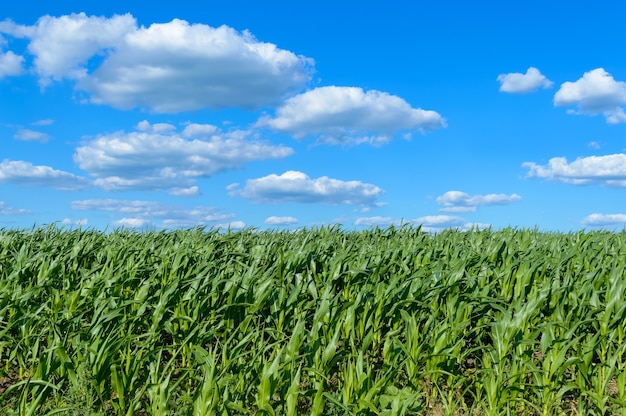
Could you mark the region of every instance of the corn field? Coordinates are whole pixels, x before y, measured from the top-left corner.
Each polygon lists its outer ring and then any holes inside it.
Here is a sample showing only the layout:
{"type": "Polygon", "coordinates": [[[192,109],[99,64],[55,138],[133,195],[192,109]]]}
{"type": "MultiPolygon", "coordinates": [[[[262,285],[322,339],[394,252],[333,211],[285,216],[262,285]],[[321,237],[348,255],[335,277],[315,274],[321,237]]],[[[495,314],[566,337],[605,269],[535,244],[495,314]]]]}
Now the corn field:
{"type": "Polygon", "coordinates": [[[227,231],[196,229],[158,232],[71,230],[50,227],[28,230],[0,230],[0,414],[25,415],[626,415],[626,233],[595,232],[551,233],[523,229],[452,231],[430,234],[415,227],[345,231],[337,227],[289,231],[227,231]]]}

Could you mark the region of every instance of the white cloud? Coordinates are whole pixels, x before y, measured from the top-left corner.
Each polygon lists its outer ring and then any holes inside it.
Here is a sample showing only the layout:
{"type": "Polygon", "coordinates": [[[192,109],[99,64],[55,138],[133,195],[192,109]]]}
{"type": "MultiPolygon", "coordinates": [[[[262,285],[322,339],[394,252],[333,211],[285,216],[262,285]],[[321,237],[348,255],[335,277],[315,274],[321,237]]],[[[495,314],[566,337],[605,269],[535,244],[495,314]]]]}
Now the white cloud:
{"type": "Polygon", "coordinates": [[[35,56],[34,63],[35,70],[40,78],[40,85],[46,86],[53,80],[58,81],[64,78],[79,79],[86,77],[88,72],[86,65],[90,58],[111,49],[122,45],[126,35],[136,30],[136,20],[129,14],[121,16],[117,14],[110,18],[87,16],[83,13],[54,17],[47,15],[39,18],[36,24],[32,26],[19,25],[7,20],[0,22],[0,32],[20,38],[29,38],[28,52],[35,56]]]}
{"type": "Polygon", "coordinates": [[[506,205],[521,200],[521,196],[516,194],[508,195],[504,194],[470,195],[464,192],[458,191],[449,191],[436,198],[437,203],[441,206],[440,211],[447,212],[474,212],[479,206],[500,205],[506,205]]]}
{"type": "Polygon", "coordinates": [[[128,228],[141,228],[150,226],[150,221],[144,219],[138,218],[123,218],[118,220],[110,222],[113,227],[128,228]]]}
{"type": "Polygon", "coordinates": [[[554,97],[554,106],[576,106],[576,110],[571,110],[569,113],[590,115],[603,114],[609,124],[614,124],[626,122],[626,115],[622,106],[626,105],[626,82],[617,81],[607,72],[602,68],[598,68],[584,73],[583,77],[574,82],[564,82],[554,97]]]}
{"type": "Polygon", "coordinates": [[[356,181],[345,181],[331,178],[324,176],[316,179],[312,179],[304,173],[297,171],[287,171],[281,175],[271,174],[261,178],[247,180],[245,187],[238,191],[235,186],[229,186],[229,195],[238,195],[258,203],[270,202],[279,203],[295,202],[300,203],[322,203],[334,205],[342,204],[355,205],[376,205],[376,201],[383,193],[382,189],[374,185],[356,181]]]}
{"type": "Polygon", "coordinates": [[[597,226],[597,227],[608,226],[621,225],[626,226],[626,214],[603,214],[595,213],[587,216],[581,221],[582,225],[597,226]]]}
{"type": "Polygon", "coordinates": [[[241,221],[230,221],[232,222],[218,223],[215,226],[215,228],[228,229],[236,230],[245,228],[246,226],[245,222],[241,221]]]}
{"type": "Polygon", "coordinates": [[[531,162],[526,162],[521,165],[529,169],[528,177],[533,178],[542,178],[580,185],[596,183],[604,184],[609,186],[626,187],[626,154],[621,153],[612,155],[598,156],[593,156],[578,158],[572,162],[568,162],[565,157],[556,157],[549,160],[548,165],[541,165],[531,162]]]}
{"type": "Polygon", "coordinates": [[[456,216],[442,215],[434,215],[430,216],[425,216],[417,218],[411,221],[413,224],[421,225],[423,230],[429,232],[434,232],[449,228],[468,229],[473,226],[464,219],[464,218],[456,216]]]}
{"type": "Polygon", "coordinates": [[[136,107],[147,107],[157,112],[173,113],[204,108],[219,108],[232,107],[255,108],[280,101],[288,94],[301,90],[309,80],[312,70],[312,60],[278,48],[270,43],[259,42],[248,32],[240,33],[225,25],[215,28],[201,24],[192,24],[176,19],[168,23],[139,28],[126,36],[124,44],[117,48],[93,74],[79,83],[79,87],[92,94],[92,101],[124,109],[136,107]]]}
{"type": "Polygon", "coordinates": [[[223,132],[216,131],[212,136],[185,137],[174,131],[174,126],[167,124],[150,125],[146,120],[137,125],[139,131],[131,132],[119,132],[99,136],[76,149],[74,160],[80,168],[96,178],[95,184],[107,190],[140,189],[167,189],[172,193],[197,194],[198,190],[191,185],[198,177],[207,177],[227,170],[240,169],[247,163],[252,161],[283,158],[292,154],[293,150],[287,147],[277,146],[251,138],[251,133],[243,131],[223,132]]]}
{"type": "Polygon", "coordinates": [[[28,52],[35,56],[34,65],[42,86],[65,78],[75,80],[78,88],[90,93],[92,102],[124,109],[145,107],[157,112],[170,113],[207,108],[243,107],[254,108],[279,102],[287,95],[300,91],[309,81],[313,72],[313,60],[279,48],[273,44],[259,41],[247,31],[239,32],[225,25],[216,28],[202,24],[192,24],[176,18],[170,22],[139,27],[133,15],[115,15],[110,18],[91,16],[80,13],[57,17],[43,16],[32,26],[18,25],[10,21],[0,22],[0,33],[29,39],[28,52]],[[95,56],[102,57],[100,64],[95,69],[88,62],[95,56]]]}
{"type": "Polygon", "coordinates": [[[47,142],[49,140],[50,136],[46,133],[41,132],[28,129],[20,129],[14,136],[14,138],[19,140],[26,141],[39,141],[43,143],[47,142]]]}
{"type": "Polygon", "coordinates": [[[48,166],[37,166],[25,161],[12,161],[5,159],[0,164],[0,183],[8,183],[31,186],[48,186],[56,189],[65,190],[76,190],[90,186],[90,182],[86,179],[64,171],[56,170],[48,166]]]}
{"type": "Polygon", "coordinates": [[[371,216],[373,217],[360,217],[355,220],[355,225],[366,226],[376,226],[387,227],[392,225],[395,226],[406,224],[420,225],[422,230],[426,232],[438,232],[448,228],[452,228],[462,230],[469,230],[473,228],[485,228],[490,226],[487,224],[473,223],[467,222],[463,217],[444,215],[435,215],[431,216],[424,216],[409,220],[395,219],[391,217],[371,216]]]}
{"type": "Polygon", "coordinates": [[[104,211],[122,214],[123,218],[113,221],[112,225],[116,226],[141,227],[150,225],[165,228],[185,228],[197,226],[205,226],[225,228],[229,225],[233,228],[245,228],[245,223],[233,220],[236,214],[228,214],[220,213],[216,208],[203,206],[190,209],[176,205],[162,203],[154,201],[136,200],[102,199],[92,199],[72,201],[71,208],[78,211],[104,211]]]}
{"type": "Polygon", "coordinates": [[[92,199],[88,200],[81,200],[71,202],[71,209],[82,211],[89,210],[112,211],[128,214],[142,214],[146,216],[155,216],[159,217],[165,215],[168,211],[166,208],[168,207],[161,203],[153,201],[131,200],[107,199],[92,199]]]}
{"type": "Polygon", "coordinates": [[[77,226],[79,227],[84,226],[88,224],[88,219],[83,219],[73,220],[69,218],[66,218],[61,221],[61,225],[68,226],[77,226]]]}
{"type": "Polygon", "coordinates": [[[414,108],[400,97],[376,90],[365,91],[356,87],[347,87],[327,86],[314,89],[288,99],[276,112],[276,117],[263,117],[257,122],[257,126],[270,128],[274,130],[290,134],[300,139],[308,135],[318,136],[318,141],[333,144],[358,144],[362,143],[381,144],[388,142],[398,134],[409,132],[418,131],[422,132],[434,130],[446,126],[446,122],[437,112],[414,108]]]}
{"type": "Polygon", "coordinates": [[[253,108],[278,102],[287,94],[297,91],[304,87],[310,78],[312,63],[309,59],[278,48],[270,43],[259,42],[248,32],[239,33],[228,26],[212,27],[200,24],[191,25],[184,21],[176,19],[166,24],[154,24],[147,28],[139,28],[126,36],[124,45],[119,48],[87,79],[80,83],[79,87],[92,94],[92,101],[124,109],[140,106],[150,108],[157,112],[173,113],[207,107],[212,108],[239,107],[253,108]]]}
{"type": "Polygon", "coordinates": [[[553,82],[549,80],[535,67],[529,67],[525,74],[521,73],[515,73],[501,74],[496,78],[501,84],[499,91],[510,93],[526,93],[533,92],[540,88],[548,89],[552,86],[553,82]]]}
{"type": "Polygon", "coordinates": [[[25,209],[19,209],[8,206],[7,206],[5,202],[1,201],[0,202],[0,215],[8,215],[25,214],[30,213],[30,211],[25,209]]]}
{"type": "Polygon", "coordinates": [[[44,126],[51,125],[55,122],[54,121],[53,119],[41,119],[43,120],[39,120],[32,123],[32,125],[37,126],[44,126]]]}
{"type": "Polygon", "coordinates": [[[176,127],[174,125],[167,123],[160,123],[150,124],[147,120],[143,120],[137,124],[136,129],[143,132],[150,133],[157,133],[155,134],[164,133],[168,133],[176,130],[176,127]]]}
{"type": "Polygon", "coordinates": [[[296,224],[298,221],[298,219],[294,217],[288,216],[269,216],[264,222],[265,224],[270,225],[275,225],[279,226],[296,224]]]}
{"type": "Polygon", "coordinates": [[[183,132],[182,131],[183,136],[188,137],[207,136],[211,136],[219,131],[218,127],[213,125],[207,124],[202,124],[190,123],[186,125],[186,126],[183,132]]]}
{"type": "Polygon", "coordinates": [[[369,217],[360,217],[355,220],[354,224],[360,226],[370,226],[387,227],[392,225],[396,226],[402,224],[402,220],[395,219],[391,217],[375,216],[369,217]]]}
{"type": "Polygon", "coordinates": [[[609,124],[613,124],[626,123],[626,112],[625,114],[623,108],[619,108],[614,111],[610,111],[605,113],[606,119],[609,124]]]}
{"type": "Polygon", "coordinates": [[[181,196],[185,197],[190,196],[196,196],[200,195],[200,191],[198,186],[191,186],[193,187],[183,188],[172,188],[169,192],[169,194],[176,196],[181,196]]]}
{"type": "Polygon", "coordinates": [[[21,74],[23,70],[22,66],[24,59],[22,56],[17,55],[11,51],[4,53],[0,51],[0,79],[7,76],[15,76],[21,74]]]}
{"type": "Polygon", "coordinates": [[[596,149],[596,150],[601,148],[601,144],[596,141],[591,141],[593,142],[588,143],[588,145],[587,145],[589,148],[596,149]]]}

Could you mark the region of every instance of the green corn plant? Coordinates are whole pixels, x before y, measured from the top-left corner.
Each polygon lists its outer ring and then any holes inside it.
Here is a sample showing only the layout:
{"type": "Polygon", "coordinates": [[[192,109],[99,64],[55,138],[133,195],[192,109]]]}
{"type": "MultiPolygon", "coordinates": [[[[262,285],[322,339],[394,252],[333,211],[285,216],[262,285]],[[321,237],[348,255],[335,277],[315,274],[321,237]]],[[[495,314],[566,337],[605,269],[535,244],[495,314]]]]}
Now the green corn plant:
{"type": "Polygon", "coordinates": [[[0,230],[0,381],[0,413],[92,412],[96,414],[111,413],[251,414],[260,409],[271,414],[486,414],[568,414],[573,407],[580,414],[623,414],[626,392],[624,351],[626,327],[625,284],[626,233],[601,232],[551,233],[519,229],[454,231],[429,234],[418,228],[401,227],[353,232],[334,227],[288,231],[243,230],[238,232],[200,229],[152,232],[46,229],[0,230]]]}
{"type": "Polygon", "coordinates": [[[281,349],[272,354],[275,355],[273,359],[264,363],[260,375],[259,384],[257,388],[256,399],[256,405],[260,414],[275,415],[275,411],[272,405],[272,399],[277,390],[277,384],[282,378],[281,374],[280,361],[284,350],[281,349]]]}
{"type": "Polygon", "coordinates": [[[217,383],[216,355],[212,351],[210,352],[199,346],[194,346],[194,353],[196,357],[196,362],[201,366],[202,376],[202,381],[196,392],[193,407],[193,416],[201,416],[209,414],[216,414],[220,404],[220,389],[217,383]]]}

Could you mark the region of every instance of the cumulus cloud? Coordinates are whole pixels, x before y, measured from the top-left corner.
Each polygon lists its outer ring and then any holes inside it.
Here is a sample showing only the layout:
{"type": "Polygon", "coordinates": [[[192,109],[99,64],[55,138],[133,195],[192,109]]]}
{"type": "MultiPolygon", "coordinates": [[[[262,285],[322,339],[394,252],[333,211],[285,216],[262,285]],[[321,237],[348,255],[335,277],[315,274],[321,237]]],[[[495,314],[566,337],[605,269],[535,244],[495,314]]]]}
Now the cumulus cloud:
{"type": "Polygon", "coordinates": [[[592,156],[579,158],[569,163],[565,157],[557,157],[550,159],[547,165],[541,165],[531,162],[526,162],[521,166],[529,168],[528,177],[533,178],[541,178],[575,184],[582,185],[597,183],[611,186],[626,187],[626,154],[621,153],[612,155],[598,156],[592,156]]]}
{"type": "Polygon", "coordinates": [[[587,216],[581,221],[582,225],[595,226],[593,227],[614,226],[619,225],[626,226],[626,214],[603,214],[595,213],[587,216]]]}
{"type": "Polygon", "coordinates": [[[335,144],[357,144],[361,143],[380,144],[391,141],[399,132],[410,138],[410,132],[418,131],[423,132],[430,131],[446,126],[446,122],[437,112],[413,107],[400,97],[376,90],[365,91],[361,88],[351,87],[326,86],[311,90],[289,99],[277,109],[275,117],[264,116],[257,122],[257,126],[269,128],[273,130],[290,134],[299,139],[309,136],[317,136],[319,142],[335,144]]]}
{"type": "Polygon", "coordinates": [[[264,222],[265,224],[270,225],[283,226],[296,224],[298,221],[298,219],[294,217],[288,216],[269,216],[264,222]]]}
{"type": "Polygon", "coordinates": [[[30,213],[30,211],[25,209],[19,209],[8,206],[5,202],[1,201],[0,202],[0,215],[8,215],[25,214],[30,213]]]}
{"type": "Polygon", "coordinates": [[[23,64],[24,58],[21,56],[15,54],[14,52],[10,51],[4,53],[0,50],[0,79],[9,76],[15,76],[21,74],[23,70],[23,64]]]}
{"type": "Polygon", "coordinates": [[[78,211],[104,211],[122,214],[123,217],[112,222],[112,226],[121,226],[134,228],[148,226],[152,226],[164,228],[185,228],[197,226],[206,226],[220,228],[231,228],[236,229],[245,227],[245,223],[234,220],[235,214],[225,214],[213,207],[202,206],[191,209],[175,205],[155,201],[108,199],[91,199],[87,200],[72,201],[71,208],[78,211]]]}
{"type": "Polygon", "coordinates": [[[626,105],[626,82],[617,81],[606,71],[602,68],[598,68],[591,71],[583,73],[583,77],[574,82],[564,82],[554,97],[554,106],[576,106],[575,110],[568,111],[573,114],[578,114],[593,115],[602,114],[609,124],[626,123],[626,117],[623,106],[626,105]]]}
{"type": "Polygon", "coordinates": [[[14,136],[14,138],[19,140],[26,141],[38,141],[44,143],[48,141],[50,137],[47,133],[32,130],[28,129],[20,129],[14,136]]]}
{"type": "Polygon", "coordinates": [[[36,165],[23,161],[13,161],[5,159],[0,164],[0,183],[10,183],[19,185],[34,186],[46,186],[61,190],[78,190],[90,186],[90,182],[86,179],[65,171],[56,170],[48,166],[36,165]]]}
{"type": "Polygon", "coordinates": [[[245,186],[242,190],[237,189],[237,183],[228,187],[230,195],[238,195],[257,203],[271,202],[276,203],[287,203],[291,202],[304,203],[319,203],[335,205],[343,204],[352,205],[377,205],[377,200],[383,193],[382,189],[374,185],[356,181],[346,181],[330,178],[325,176],[314,179],[299,171],[288,171],[280,175],[272,174],[267,176],[247,181],[245,186]]]}
{"type": "Polygon", "coordinates": [[[49,85],[51,81],[59,81],[64,78],[73,79],[83,79],[89,74],[86,65],[93,56],[104,53],[122,45],[127,34],[137,30],[136,20],[130,14],[122,15],[115,15],[110,18],[87,16],[83,13],[73,14],[58,17],[46,16],[39,18],[36,24],[31,26],[19,25],[9,20],[0,23],[0,32],[19,38],[29,38],[28,52],[34,56],[34,69],[40,79],[40,85],[44,86],[49,85]]]}
{"type": "Polygon", "coordinates": [[[472,195],[459,191],[449,191],[436,198],[437,203],[441,206],[440,211],[447,212],[474,212],[479,206],[502,205],[507,205],[517,201],[521,200],[521,196],[514,194],[510,195],[502,194],[472,195]]]}
{"type": "Polygon", "coordinates": [[[93,102],[110,105],[119,108],[147,107],[157,112],[170,113],[206,108],[218,108],[233,107],[254,108],[279,102],[288,94],[299,91],[308,83],[312,70],[312,60],[278,48],[270,43],[259,42],[248,32],[240,33],[225,25],[215,28],[200,24],[192,24],[176,19],[168,23],[151,25],[147,28],[139,28],[126,36],[124,44],[115,50],[93,74],[79,83],[79,87],[91,94],[93,102]]]}
{"type": "Polygon", "coordinates": [[[74,160],[81,168],[97,179],[94,184],[108,190],[141,189],[164,189],[175,195],[197,195],[200,191],[192,185],[197,178],[210,176],[228,170],[239,169],[249,162],[261,160],[285,158],[294,152],[291,148],[269,144],[252,137],[252,133],[243,131],[221,132],[216,130],[211,134],[206,134],[198,124],[191,133],[186,127],[184,134],[177,133],[174,126],[167,124],[151,124],[146,121],[141,121],[134,132],[119,132],[99,136],[76,149],[74,160]]]}
{"type": "Polygon", "coordinates": [[[525,73],[514,73],[500,74],[497,78],[501,85],[499,91],[510,93],[526,93],[533,92],[541,88],[547,89],[553,85],[553,82],[549,80],[535,67],[529,67],[525,73]]]}
{"type": "Polygon", "coordinates": [[[162,113],[173,113],[204,108],[220,108],[233,107],[254,108],[279,102],[288,95],[300,91],[309,81],[313,72],[313,60],[279,48],[274,44],[258,41],[249,31],[239,32],[227,26],[213,27],[202,24],[191,24],[183,20],[175,19],[170,22],[138,27],[135,18],[129,14],[110,17],[89,16],[80,13],[57,17],[43,16],[33,26],[19,25],[9,21],[0,22],[0,33],[29,39],[28,52],[34,56],[34,70],[39,76],[42,87],[65,78],[75,80],[78,88],[90,94],[92,102],[124,109],[143,107],[162,113]]]}

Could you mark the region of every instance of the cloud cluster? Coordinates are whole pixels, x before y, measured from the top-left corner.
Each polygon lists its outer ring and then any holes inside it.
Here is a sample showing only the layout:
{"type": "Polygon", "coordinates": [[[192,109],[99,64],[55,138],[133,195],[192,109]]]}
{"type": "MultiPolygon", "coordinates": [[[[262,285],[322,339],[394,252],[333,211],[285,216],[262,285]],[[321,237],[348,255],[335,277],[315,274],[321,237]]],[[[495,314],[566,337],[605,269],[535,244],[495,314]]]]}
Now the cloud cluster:
{"type": "Polygon", "coordinates": [[[137,125],[137,130],[129,133],[121,132],[99,136],[76,149],[74,160],[81,168],[97,179],[94,184],[108,190],[147,189],[165,189],[176,195],[190,195],[197,194],[199,188],[193,186],[196,178],[207,177],[226,170],[239,169],[245,164],[252,161],[284,158],[294,153],[291,148],[269,144],[250,137],[252,133],[243,131],[221,132],[214,126],[193,124],[187,126],[182,133],[177,133],[175,126],[163,123],[154,125],[144,121],[137,125]]]}
{"type": "Polygon", "coordinates": [[[422,230],[428,232],[438,232],[450,228],[462,230],[469,230],[475,228],[488,228],[488,224],[473,223],[467,222],[463,217],[444,215],[433,215],[431,216],[424,216],[413,219],[405,220],[401,220],[390,217],[375,216],[369,217],[360,217],[355,220],[355,225],[360,226],[370,226],[387,227],[392,225],[397,226],[405,224],[420,225],[422,230]]]}
{"type": "MultiPolygon", "coordinates": [[[[582,77],[572,82],[564,82],[554,96],[553,100],[554,106],[575,107],[568,110],[568,114],[591,115],[603,115],[609,124],[626,123],[626,114],[624,110],[626,103],[626,82],[616,81],[613,76],[603,68],[597,68],[584,73],[582,77]]],[[[528,169],[527,178],[539,178],[578,185],[586,185],[597,184],[614,187],[626,188],[626,154],[621,153],[597,156],[580,157],[570,162],[564,157],[555,157],[550,159],[547,164],[543,165],[533,162],[526,162],[521,165],[528,169]]],[[[612,227],[626,224],[626,214],[607,214],[593,213],[584,218],[580,223],[585,226],[600,227],[608,226],[612,227]]],[[[600,149],[600,144],[596,141],[592,141],[587,146],[593,149],[600,149]]]]}
{"type": "Polygon", "coordinates": [[[170,228],[205,226],[220,228],[245,228],[245,223],[233,220],[236,214],[222,214],[216,208],[203,206],[190,209],[154,201],[107,199],[92,199],[72,201],[71,208],[78,211],[107,211],[124,215],[121,219],[114,220],[110,225],[135,228],[151,226],[170,228]]]}
{"type": "Polygon", "coordinates": [[[31,212],[25,209],[19,209],[8,206],[5,202],[1,201],[0,202],[0,215],[7,215],[26,214],[31,212]]]}
{"type": "Polygon", "coordinates": [[[369,226],[388,227],[393,225],[396,226],[409,223],[409,222],[401,220],[386,216],[371,216],[369,217],[359,217],[355,220],[354,224],[358,226],[369,226]]]}
{"type": "Polygon", "coordinates": [[[605,117],[608,123],[613,124],[622,123],[626,122],[626,115],[623,108],[626,103],[626,82],[617,81],[606,71],[602,68],[598,68],[584,73],[581,78],[574,82],[564,82],[554,97],[554,106],[575,106],[577,110],[572,110],[569,112],[576,114],[594,115],[601,114],[605,117]]]}
{"type": "Polygon", "coordinates": [[[54,17],[47,15],[39,18],[36,24],[31,26],[19,25],[7,20],[0,22],[0,32],[19,38],[29,38],[28,51],[34,58],[34,70],[38,74],[40,85],[44,86],[48,85],[53,81],[59,81],[65,78],[77,80],[85,77],[89,74],[86,65],[89,59],[98,54],[105,53],[122,44],[126,35],[136,28],[136,20],[130,15],[115,15],[111,18],[87,16],[83,13],[54,17]]]}
{"type": "Polygon", "coordinates": [[[304,173],[297,171],[288,171],[280,175],[272,174],[260,178],[248,180],[242,190],[237,188],[238,184],[229,185],[229,193],[233,196],[237,195],[256,203],[320,203],[334,205],[377,205],[377,200],[383,193],[382,189],[374,185],[356,181],[346,181],[330,178],[325,176],[313,179],[304,173]]]}
{"type": "Polygon", "coordinates": [[[626,154],[622,153],[602,156],[592,156],[579,158],[569,163],[565,157],[559,157],[551,158],[547,165],[539,165],[533,162],[526,162],[521,166],[529,168],[528,177],[533,178],[541,178],[580,185],[596,183],[612,186],[621,187],[626,187],[626,154]]]}
{"type": "Polygon", "coordinates": [[[474,212],[479,206],[503,205],[507,205],[517,201],[521,200],[521,196],[514,194],[510,195],[502,194],[472,195],[459,191],[449,191],[436,198],[437,204],[441,206],[440,211],[447,212],[474,212]]]}
{"type": "MultiPolygon", "coordinates": [[[[90,175],[93,180],[46,166],[36,166],[29,162],[5,160],[0,163],[0,183],[9,183],[33,186],[47,186],[62,190],[75,190],[93,186],[109,190],[166,190],[172,195],[184,197],[200,195],[200,189],[195,183],[198,178],[208,177],[229,170],[240,169],[249,162],[287,157],[293,153],[293,149],[259,140],[254,132],[237,130],[223,133],[217,126],[202,124],[188,124],[178,133],[176,126],[165,123],[152,124],[143,120],[136,126],[136,130],[129,133],[123,131],[98,136],[77,147],[73,158],[78,167],[90,175]]],[[[47,134],[27,129],[20,129],[14,137],[20,140],[36,140],[44,142],[50,138],[47,134]]]]}
{"type": "Polygon", "coordinates": [[[124,109],[142,107],[163,113],[174,113],[205,108],[219,108],[234,107],[253,108],[276,103],[288,95],[300,90],[309,82],[313,69],[313,60],[278,48],[271,43],[259,42],[248,32],[241,33],[227,26],[213,27],[202,24],[193,24],[177,19],[167,23],[138,27],[135,18],[129,14],[109,18],[90,16],[80,13],[57,17],[43,16],[32,26],[18,25],[10,21],[0,22],[0,33],[29,39],[28,52],[34,56],[34,67],[42,86],[65,78],[75,80],[78,88],[90,94],[92,102],[124,109]],[[89,60],[97,56],[101,57],[101,64],[94,69],[89,66],[89,60]]]}
{"type": "Polygon", "coordinates": [[[390,141],[398,132],[429,131],[446,126],[446,122],[437,112],[413,107],[400,97],[376,90],[365,91],[361,88],[351,87],[325,86],[313,89],[291,98],[278,108],[275,117],[265,117],[260,119],[256,126],[267,127],[275,131],[287,133],[299,138],[307,136],[316,136],[320,142],[336,144],[356,144],[363,143],[380,144],[390,141]]]}
{"type": "MultiPolygon", "coordinates": [[[[278,106],[275,116],[263,116],[255,125],[300,137],[315,136],[318,142],[347,145],[366,143],[381,145],[400,135],[408,139],[415,132],[428,132],[446,126],[445,120],[437,112],[413,107],[401,98],[384,92],[353,87],[326,86],[299,93],[306,88],[314,71],[314,60],[279,48],[274,44],[258,41],[249,31],[239,32],[228,26],[213,27],[203,24],[192,24],[180,19],[139,28],[135,18],[129,14],[104,17],[75,13],[58,17],[43,16],[33,25],[21,25],[8,20],[0,22],[0,33],[28,40],[27,52],[34,57],[32,72],[36,73],[42,86],[65,79],[74,81],[77,89],[87,92],[91,103],[103,104],[126,110],[138,107],[161,113],[176,113],[204,108],[218,109],[234,107],[255,110],[263,106],[278,106]]],[[[19,60],[20,72],[23,58],[7,51],[0,60],[19,60]]],[[[4,72],[18,71],[12,63],[4,72]]]]}
{"type": "MultiPolygon", "coordinates": [[[[626,82],[617,81],[603,68],[597,68],[584,73],[582,77],[575,81],[563,82],[553,98],[553,105],[559,107],[576,107],[567,111],[571,114],[592,115],[602,114],[609,124],[626,123],[626,114],[624,110],[626,103],[626,82]]],[[[540,88],[550,88],[554,83],[548,79],[536,68],[530,66],[525,74],[517,73],[500,74],[496,79],[501,83],[500,91],[510,93],[526,93],[535,91],[540,88]]]]}
{"type": "Polygon", "coordinates": [[[501,74],[496,78],[501,84],[499,91],[510,93],[526,93],[533,92],[541,88],[547,89],[553,85],[553,82],[548,79],[535,67],[529,67],[525,74],[521,73],[513,73],[501,74]]]}
{"type": "Polygon", "coordinates": [[[27,186],[41,186],[50,187],[61,190],[78,190],[90,186],[90,182],[86,179],[68,172],[54,169],[48,166],[38,165],[33,165],[32,163],[23,161],[13,161],[5,159],[0,164],[0,183],[8,183],[27,186]]]}
{"type": "Polygon", "coordinates": [[[626,227],[626,214],[603,214],[595,213],[589,215],[582,220],[582,225],[586,225],[595,227],[612,226],[621,225],[626,227]]]}

